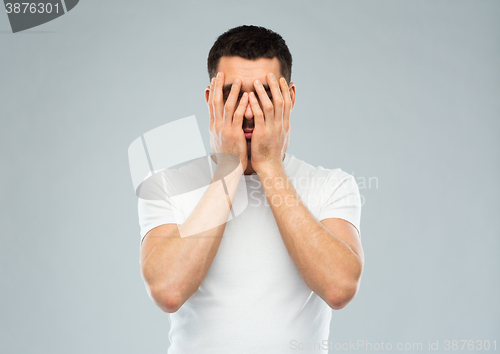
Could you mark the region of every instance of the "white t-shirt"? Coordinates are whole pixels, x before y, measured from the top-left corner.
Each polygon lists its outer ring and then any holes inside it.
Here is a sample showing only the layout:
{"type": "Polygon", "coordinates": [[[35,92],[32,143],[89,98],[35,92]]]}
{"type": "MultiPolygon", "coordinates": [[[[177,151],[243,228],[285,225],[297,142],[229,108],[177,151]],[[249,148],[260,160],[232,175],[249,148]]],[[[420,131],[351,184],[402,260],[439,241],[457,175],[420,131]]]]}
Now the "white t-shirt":
{"type": "MultiPolygon", "coordinates": [[[[297,352],[298,348],[309,346],[317,353],[327,353],[326,342],[328,340],[332,310],[322,299],[308,288],[287,251],[258,176],[254,175],[244,175],[248,200],[248,206],[240,214],[228,221],[217,253],[201,286],[175,313],[169,314],[171,325],[169,336],[171,343],[168,354],[205,353],[229,354],[240,353],[269,353],[276,354],[297,352]]],[[[353,176],[339,169],[327,169],[310,165],[287,153],[283,162],[286,173],[304,204],[319,221],[328,218],[343,218],[360,230],[361,201],[357,184],[353,176]]],[[[169,223],[182,223],[183,207],[175,204],[165,193],[156,200],[139,199],[139,216],[141,239],[154,227],[169,223]]],[[[181,168],[185,178],[197,179],[203,169],[215,170],[216,164],[209,158],[203,157],[181,168]]],[[[197,185],[203,185],[204,181],[195,181],[197,185]]]]}

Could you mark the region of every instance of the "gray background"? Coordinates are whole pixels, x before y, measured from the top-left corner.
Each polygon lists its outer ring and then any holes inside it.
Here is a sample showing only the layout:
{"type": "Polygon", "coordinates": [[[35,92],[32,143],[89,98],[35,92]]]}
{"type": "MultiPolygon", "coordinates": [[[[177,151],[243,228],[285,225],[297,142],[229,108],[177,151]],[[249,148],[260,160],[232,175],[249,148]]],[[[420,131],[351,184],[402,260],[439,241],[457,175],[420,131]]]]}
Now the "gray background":
{"type": "Polygon", "coordinates": [[[374,343],[424,343],[439,341],[441,352],[446,340],[498,340],[500,331],[500,212],[500,134],[500,1],[262,1],[240,2],[83,0],[69,13],[49,23],[12,35],[5,12],[0,12],[0,106],[1,196],[0,353],[165,353],[168,346],[168,317],[147,296],[139,271],[139,232],[136,197],[133,191],[127,156],[128,145],[142,134],[167,122],[195,114],[202,131],[205,146],[209,152],[208,117],[203,88],[210,83],[205,69],[208,51],[219,34],[240,24],[257,24],[273,29],[285,38],[294,58],[292,80],[297,86],[297,101],[291,117],[292,134],[288,152],[312,164],[342,169],[361,180],[375,177],[379,185],[359,186],[364,199],[361,224],[366,263],[358,296],[345,308],[333,313],[330,340],[335,343],[364,340],[374,343]]]}

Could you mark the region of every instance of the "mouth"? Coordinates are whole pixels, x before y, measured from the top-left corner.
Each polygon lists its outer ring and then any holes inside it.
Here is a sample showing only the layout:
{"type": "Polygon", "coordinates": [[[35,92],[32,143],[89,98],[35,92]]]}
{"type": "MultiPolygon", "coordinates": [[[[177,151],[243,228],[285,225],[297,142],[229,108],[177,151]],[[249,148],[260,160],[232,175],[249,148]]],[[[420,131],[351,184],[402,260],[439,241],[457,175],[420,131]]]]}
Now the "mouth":
{"type": "Polygon", "coordinates": [[[249,139],[251,139],[252,135],[253,129],[246,129],[242,130],[244,131],[245,138],[248,140],[249,139]]]}

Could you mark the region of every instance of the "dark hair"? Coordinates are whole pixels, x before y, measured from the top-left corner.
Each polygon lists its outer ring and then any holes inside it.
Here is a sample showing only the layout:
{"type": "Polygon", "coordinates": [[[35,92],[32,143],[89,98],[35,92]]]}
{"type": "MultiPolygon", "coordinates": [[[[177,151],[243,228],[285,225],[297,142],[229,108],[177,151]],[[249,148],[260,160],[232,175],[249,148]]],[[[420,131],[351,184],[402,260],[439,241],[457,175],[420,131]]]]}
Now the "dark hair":
{"type": "Polygon", "coordinates": [[[211,48],[207,61],[207,67],[209,76],[209,80],[216,75],[219,62],[222,56],[237,56],[246,59],[253,60],[261,58],[265,58],[272,59],[276,56],[280,64],[281,74],[286,80],[290,84],[291,78],[292,56],[283,38],[278,34],[270,30],[263,27],[250,25],[243,25],[231,29],[219,36],[211,48]]]}

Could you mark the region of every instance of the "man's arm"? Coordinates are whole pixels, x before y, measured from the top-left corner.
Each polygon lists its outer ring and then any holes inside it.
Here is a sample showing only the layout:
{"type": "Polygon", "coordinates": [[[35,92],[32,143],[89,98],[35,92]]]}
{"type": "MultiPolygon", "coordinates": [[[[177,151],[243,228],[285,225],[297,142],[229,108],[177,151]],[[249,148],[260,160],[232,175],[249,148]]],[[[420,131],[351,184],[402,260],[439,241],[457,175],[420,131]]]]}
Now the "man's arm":
{"type": "MultiPolygon", "coordinates": [[[[181,225],[172,224],[162,225],[151,230],[145,237],[141,249],[141,274],[151,297],[154,301],[163,311],[171,313],[177,311],[182,305],[201,285],[216,254],[223,235],[231,204],[234,199],[239,180],[243,171],[240,167],[224,179],[229,195],[226,194],[221,181],[210,184],[196,207],[186,221],[181,225]],[[194,233],[193,230],[201,230],[206,224],[219,225],[204,231],[194,233]],[[187,234],[192,236],[186,237],[180,237],[187,234]]],[[[212,182],[224,176],[219,163],[212,182]]]]}
{"type": "Polygon", "coordinates": [[[217,154],[217,167],[212,182],[219,182],[210,184],[198,204],[185,222],[177,227],[173,224],[163,225],[152,230],[145,237],[141,251],[141,273],[150,295],[158,306],[165,312],[175,312],[201,285],[216,254],[221,240],[240,178],[248,163],[245,137],[242,127],[243,116],[249,99],[245,93],[237,106],[237,100],[242,80],[235,79],[227,103],[223,103],[222,88],[224,84],[224,75],[220,72],[216,79],[212,79],[207,98],[210,116],[210,131],[212,148],[217,154]],[[239,166],[232,172],[232,157],[237,158],[239,166]],[[225,185],[219,180],[223,178],[225,185]]]}
{"type": "Polygon", "coordinates": [[[300,199],[295,189],[288,178],[281,163],[259,171],[259,176],[285,245],[291,257],[308,287],[317,294],[333,309],[341,309],[354,297],[358,289],[364,262],[364,256],[357,229],[346,220],[334,218],[325,219],[320,222],[314,217],[300,199]]]}
{"type": "Polygon", "coordinates": [[[252,151],[251,162],[261,181],[285,245],[291,257],[307,285],[333,309],[341,309],[353,298],[357,291],[363,267],[364,258],[356,229],[346,221],[339,220],[324,220],[322,224],[312,215],[300,199],[284,170],[282,162],[290,131],[290,115],[295,95],[294,85],[288,85],[283,77],[277,78],[269,72],[267,78],[273,97],[271,102],[259,80],[254,80],[254,86],[262,104],[262,109],[255,96],[250,94],[250,103],[255,119],[255,127],[252,137],[252,151]]]}

